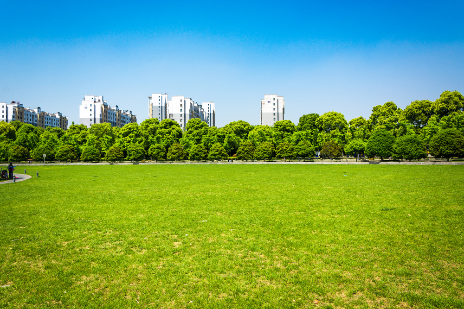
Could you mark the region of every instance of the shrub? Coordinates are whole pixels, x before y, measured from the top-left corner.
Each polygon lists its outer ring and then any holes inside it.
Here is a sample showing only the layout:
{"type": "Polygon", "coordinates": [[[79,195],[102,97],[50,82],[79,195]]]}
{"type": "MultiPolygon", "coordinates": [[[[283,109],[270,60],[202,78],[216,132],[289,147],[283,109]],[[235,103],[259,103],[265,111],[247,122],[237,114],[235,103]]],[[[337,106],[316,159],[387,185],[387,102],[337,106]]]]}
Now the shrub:
{"type": "Polygon", "coordinates": [[[377,156],[381,158],[381,159],[390,157],[393,153],[393,146],[395,142],[395,139],[391,132],[384,129],[377,129],[369,139],[366,146],[365,152],[368,157],[373,157],[377,156]]]}
{"type": "Polygon", "coordinates": [[[442,157],[447,158],[448,162],[451,157],[464,155],[464,137],[460,131],[456,129],[453,128],[449,129],[445,129],[441,130],[431,139],[429,147],[430,152],[433,156],[438,158],[442,157]]]}

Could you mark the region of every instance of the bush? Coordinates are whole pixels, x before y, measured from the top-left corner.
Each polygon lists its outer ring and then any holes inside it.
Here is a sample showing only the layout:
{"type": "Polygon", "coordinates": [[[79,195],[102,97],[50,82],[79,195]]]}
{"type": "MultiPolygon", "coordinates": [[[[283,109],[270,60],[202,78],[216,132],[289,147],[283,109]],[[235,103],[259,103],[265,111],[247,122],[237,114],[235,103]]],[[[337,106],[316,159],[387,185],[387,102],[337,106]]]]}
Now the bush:
{"type": "Polygon", "coordinates": [[[226,159],[228,158],[228,154],[220,143],[215,143],[211,148],[208,157],[209,160],[221,160],[226,159]]]}
{"type": "Polygon", "coordinates": [[[110,162],[121,161],[124,159],[124,154],[120,147],[118,146],[111,146],[106,153],[105,160],[110,162]]]}
{"type": "Polygon", "coordinates": [[[16,162],[23,161],[27,160],[29,156],[29,152],[28,149],[22,146],[18,145],[14,145],[10,148],[9,155],[9,161],[16,162]]]}
{"type": "Polygon", "coordinates": [[[205,147],[201,144],[197,145],[194,145],[191,149],[189,155],[189,160],[193,161],[194,160],[198,161],[201,160],[205,160],[207,157],[207,151],[205,147]]]}
{"type": "Polygon", "coordinates": [[[373,157],[377,156],[381,158],[381,159],[391,157],[393,154],[393,146],[395,142],[395,138],[392,133],[384,129],[377,129],[369,139],[366,146],[365,152],[368,157],[373,157]]]}
{"type": "Polygon", "coordinates": [[[313,157],[315,154],[315,150],[314,146],[312,146],[310,142],[303,140],[302,140],[295,146],[294,151],[295,156],[304,158],[309,157],[313,157]]]}
{"type": "Polygon", "coordinates": [[[342,156],[342,148],[336,142],[332,141],[327,141],[322,145],[321,154],[322,157],[331,158],[337,158],[342,156]]]}
{"type": "Polygon", "coordinates": [[[148,154],[151,158],[158,161],[167,159],[166,158],[166,152],[165,147],[159,144],[155,144],[157,145],[152,145],[149,149],[148,154]]]}
{"type": "Polygon", "coordinates": [[[287,142],[281,142],[277,147],[276,152],[276,156],[279,158],[292,158],[294,155],[294,146],[287,142]]]}
{"type": "Polygon", "coordinates": [[[145,158],[146,154],[145,150],[143,146],[139,144],[130,144],[127,148],[127,155],[126,159],[128,160],[135,161],[139,161],[145,158]]]}
{"type": "Polygon", "coordinates": [[[97,148],[91,145],[87,146],[85,146],[83,152],[82,150],[81,159],[83,161],[100,161],[101,157],[100,152],[97,148]]]}
{"type": "Polygon", "coordinates": [[[427,156],[426,144],[420,136],[413,134],[409,135],[405,135],[398,138],[394,146],[395,157],[399,158],[399,159],[403,158],[409,160],[415,160],[423,158],[427,156]]]}
{"type": "Polygon", "coordinates": [[[248,141],[244,141],[246,142],[241,143],[240,147],[238,148],[237,153],[236,155],[239,160],[252,160],[254,156],[255,149],[252,143],[248,141]]]}
{"type": "Polygon", "coordinates": [[[441,130],[430,140],[430,144],[429,146],[430,152],[434,157],[438,158],[442,157],[447,158],[448,162],[450,158],[456,156],[464,156],[464,137],[460,131],[456,129],[452,128],[448,129],[441,130]]]}
{"type": "Polygon", "coordinates": [[[186,154],[185,153],[183,148],[179,143],[175,143],[168,149],[167,159],[173,161],[182,160],[184,159],[186,154]]]}
{"type": "Polygon", "coordinates": [[[268,142],[262,142],[256,149],[254,154],[256,159],[261,160],[268,160],[272,159],[274,152],[274,147],[272,143],[268,142]]]}
{"type": "Polygon", "coordinates": [[[68,160],[72,162],[73,160],[77,160],[78,158],[78,156],[75,150],[74,146],[70,145],[64,145],[58,149],[55,155],[55,157],[57,160],[64,161],[68,161],[68,160]]]}

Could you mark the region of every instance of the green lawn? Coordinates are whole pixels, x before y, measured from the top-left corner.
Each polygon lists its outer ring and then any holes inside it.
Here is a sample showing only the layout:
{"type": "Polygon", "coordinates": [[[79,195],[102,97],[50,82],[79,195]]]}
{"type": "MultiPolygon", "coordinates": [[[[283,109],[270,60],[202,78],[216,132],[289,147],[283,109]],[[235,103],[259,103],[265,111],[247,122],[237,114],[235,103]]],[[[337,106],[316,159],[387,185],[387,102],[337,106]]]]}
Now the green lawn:
{"type": "Polygon", "coordinates": [[[258,307],[279,308],[396,307],[464,307],[464,166],[299,165],[198,165],[63,166],[26,167],[33,178],[19,183],[0,185],[0,307],[121,307],[204,308],[258,307]]]}

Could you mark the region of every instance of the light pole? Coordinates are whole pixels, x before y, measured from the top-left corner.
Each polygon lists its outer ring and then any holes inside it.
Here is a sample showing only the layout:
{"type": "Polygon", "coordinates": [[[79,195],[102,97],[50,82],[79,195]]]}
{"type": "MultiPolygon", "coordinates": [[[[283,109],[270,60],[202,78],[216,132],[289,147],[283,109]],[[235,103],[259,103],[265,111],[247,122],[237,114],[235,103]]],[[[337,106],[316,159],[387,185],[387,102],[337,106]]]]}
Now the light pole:
{"type": "Polygon", "coordinates": [[[43,161],[44,165],[45,163],[46,154],[43,154],[44,163],[43,161]]]}

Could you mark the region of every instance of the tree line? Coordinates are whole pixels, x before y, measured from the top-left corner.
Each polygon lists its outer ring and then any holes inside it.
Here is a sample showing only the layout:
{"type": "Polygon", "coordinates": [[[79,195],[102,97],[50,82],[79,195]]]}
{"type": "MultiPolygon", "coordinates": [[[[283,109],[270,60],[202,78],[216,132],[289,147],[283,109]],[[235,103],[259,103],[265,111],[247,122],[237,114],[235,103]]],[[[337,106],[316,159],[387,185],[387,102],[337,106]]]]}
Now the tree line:
{"type": "Polygon", "coordinates": [[[71,125],[68,130],[50,127],[46,129],[16,121],[10,123],[0,122],[0,161],[23,161],[29,159],[40,161],[45,153],[47,160],[74,161],[112,161],[149,159],[154,160],[220,160],[232,157],[242,160],[268,160],[274,158],[312,158],[318,151],[322,157],[335,158],[344,155],[355,155],[364,154],[369,157],[404,159],[418,159],[426,157],[429,151],[433,156],[448,158],[456,156],[464,156],[464,96],[457,91],[444,91],[436,101],[425,100],[414,101],[403,110],[391,102],[375,106],[369,118],[357,117],[348,122],[342,113],[330,112],[320,115],[314,113],[301,116],[297,125],[288,120],[277,121],[274,126],[258,125],[254,126],[244,121],[234,121],[220,128],[210,126],[198,119],[189,119],[184,132],[174,120],[147,119],[140,124],[130,123],[121,128],[113,127],[108,123],[95,124],[88,128],[84,125],[71,125]]]}

